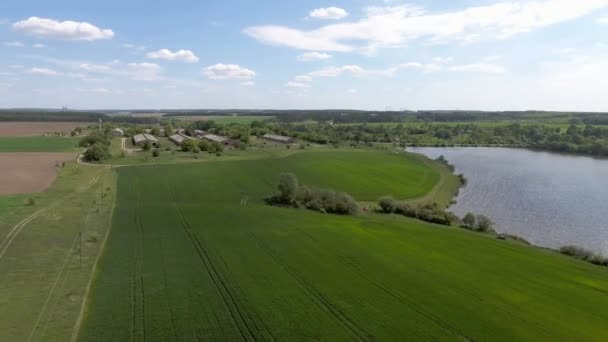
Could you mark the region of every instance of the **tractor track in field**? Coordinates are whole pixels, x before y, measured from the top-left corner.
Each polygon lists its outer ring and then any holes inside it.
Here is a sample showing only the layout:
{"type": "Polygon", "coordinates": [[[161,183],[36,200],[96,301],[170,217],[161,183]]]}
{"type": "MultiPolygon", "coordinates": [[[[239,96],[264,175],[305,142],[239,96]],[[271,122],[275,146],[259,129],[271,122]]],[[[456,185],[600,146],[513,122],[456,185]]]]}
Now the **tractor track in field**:
{"type": "Polygon", "coordinates": [[[342,256],[322,246],[316,239],[306,232],[300,229],[296,230],[306,236],[320,248],[322,248],[327,251],[332,255],[347,268],[361,277],[390,296],[403,304],[404,304],[423,317],[434,323],[443,329],[468,341],[472,341],[472,339],[464,334],[454,327],[415,304],[410,300],[406,299],[403,295],[396,291],[390,289],[378,281],[370,277],[357,267],[350,263],[342,256]]]}
{"type": "Polygon", "coordinates": [[[233,322],[237,328],[243,341],[257,341],[257,338],[247,323],[241,310],[238,306],[235,299],[213,265],[209,256],[203,248],[201,244],[192,231],[189,223],[177,204],[173,191],[168,186],[173,207],[174,207],[180,218],[182,226],[190,240],[200,259],[204,266],[206,272],[212,281],[230,315],[233,322]]]}
{"type": "Polygon", "coordinates": [[[137,195],[137,199],[135,209],[134,218],[136,226],[136,233],[135,254],[133,278],[132,280],[133,284],[133,311],[132,318],[133,316],[132,331],[132,342],[135,338],[135,331],[137,323],[137,311],[139,311],[139,307],[141,307],[141,333],[144,342],[146,341],[145,326],[145,297],[143,275],[142,269],[143,267],[143,252],[144,248],[143,243],[144,240],[143,235],[143,227],[139,213],[139,206],[141,197],[137,187],[138,183],[138,179],[136,179],[137,195]],[[140,298],[140,305],[137,304],[137,297],[138,293],[140,298]]]}
{"type": "Polygon", "coordinates": [[[159,242],[160,242],[160,252],[164,281],[164,289],[166,300],[166,307],[169,312],[170,316],[171,325],[175,339],[175,341],[179,341],[175,321],[175,316],[173,308],[170,303],[170,298],[167,273],[166,266],[165,249],[163,245],[163,238],[161,238],[159,242]]]}
{"type": "Polygon", "coordinates": [[[56,201],[52,203],[46,207],[39,210],[29,216],[25,218],[14,226],[11,229],[5,238],[0,245],[0,261],[3,257],[12,243],[28,223],[29,223],[38,217],[60,205],[77,194],[86,191],[92,187],[97,181],[99,176],[92,179],[88,184],[81,188],[68,194],[56,201]]]}
{"type": "Polygon", "coordinates": [[[243,227],[243,229],[257,245],[271,257],[286,273],[290,275],[315,303],[331,314],[342,327],[351,334],[359,341],[373,341],[373,337],[372,337],[354,322],[342,311],[328,300],[316,289],[311,285],[298,273],[290,267],[269,247],[259,239],[252,232],[246,231],[243,227]]]}

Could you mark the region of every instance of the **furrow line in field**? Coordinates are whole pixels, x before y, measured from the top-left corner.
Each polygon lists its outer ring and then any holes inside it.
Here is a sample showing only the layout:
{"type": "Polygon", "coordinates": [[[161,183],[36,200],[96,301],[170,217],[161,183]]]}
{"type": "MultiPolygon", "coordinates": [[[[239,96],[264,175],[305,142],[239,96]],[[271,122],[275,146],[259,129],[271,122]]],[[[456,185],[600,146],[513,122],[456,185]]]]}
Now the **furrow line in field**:
{"type": "Polygon", "coordinates": [[[238,311],[235,301],[230,302],[222,288],[218,282],[217,275],[212,272],[209,262],[205,257],[201,249],[197,244],[189,225],[185,217],[178,206],[171,188],[169,186],[169,191],[172,201],[173,206],[180,217],[182,227],[185,231],[191,242],[201,261],[202,262],[206,272],[220,295],[224,305],[229,313],[233,322],[241,336],[242,340],[247,341],[251,340],[256,341],[255,337],[245,322],[242,316],[238,311]],[[236,319],[238,315],[240,319],[236,319]]]}
{"type": "MultiPolygon", "coordinates": [[[[344,257],[326,248],[323,249],[326,250],[335,257],[341,263],[347,268],[387,294],[393,298],[406,305],[419,314],[437,325],[441,328],[451,333],[459,336],[469,341],[473,340],[446,322],[428,312],[409,300],[399,293],[390,289],[375,279],[374,279],[367,275],[357,267],[346,261],[344,257]]],[[[320,243],[309,234],[300,229],[296,229],[305,235],[321,248],[323,248],[320,243]]]]}
{"type": "Polygon", "coordinates": [[[160,244],[160,254],[161,258],[163,275],[164,279],[164,284],[165,300],[166,298],[165,304],[170,315],[170,320],[173,333],[175,341],[179,341],[176,327],[173,307],[171,305],[170,300],[168,280],[166,261],[165,254],[165,249],[163,245],[163,238],[161,238],[159,242],[160,244]]]}
{"type": "Polygon", "coordinates": [[[133,296],[134,296],[133,321],[134,332],[133,337],[135,336],[136,326],[138,325],[137,314],[141,307],[140,317],[141,315],[141,332],[140,332],[144,342],[146,341],[145,326],[145,299],[143,275],[143,260],[144,248],[143,243],[144,239],[143,234],[143,226],[141,222],[140,213],[139,214],[140,209],[141,193],[140,194],[138,183],[136,178],[137,198],[135,208],[136,238],[135,259],[133,277],[133,296]],[[137,299],[139,296],[139,306],[137,299]]]}
{"type": "Polygon", "coordinates": [[[370,341],[374,339],[354,322],[343,312],[328,300],[285,262],[271,249],[254,235],[252,232],[247,232],[253,241],[263,250],[288,274],[295,280],[314,302],[332,315],[341,326],[355,337],[358,341],[370,341]]]}

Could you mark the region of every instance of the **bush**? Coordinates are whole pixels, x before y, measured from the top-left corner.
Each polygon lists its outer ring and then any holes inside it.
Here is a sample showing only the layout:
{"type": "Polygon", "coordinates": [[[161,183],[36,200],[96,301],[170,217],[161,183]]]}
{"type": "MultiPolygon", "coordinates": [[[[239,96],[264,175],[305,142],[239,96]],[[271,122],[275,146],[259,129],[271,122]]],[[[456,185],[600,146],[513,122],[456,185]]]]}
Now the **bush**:
{"type": "Polygon", "coordinates": [[[160,151],[158,149],[154,149],[152,152],[152,157],[159,157],[160,155],[160,151]]]}
{"type": "Polygon", "coordinates": [[[398,203],[393,197],[389,196],[383,196],[385,197],[381,197],[378,201],[378,204],[383,212],[386,213],[394,213],[396,210],[398,203]]]}
{"type": "Polygon", "coordinates": [[[152,149],[152,143],[151,145],[150,141],[146,141],[143,146],[142,148],[144,151],[148,151],[152,149]]]}
{"type": "Polygon", "coordinates": [[[477,220],[476,216],[472,213],[470,213],[470,212],[466,214],[462,220],[465,228],[467,228],[471,229],[475,227],[477,220]]]}
{"type": "Polygon", "coordinates": [[[604,266],[608,266],[608,258],[605,258],[590,251],[583,248],[576,246],[570,245],[559,248],[559,253],[566,255],[598,265],[604,266]]]}
{"type": "Polygon", "coordinates": [[[359,209],[359,205],[349,194],[343,193],[336,193],[335,191],[326,189],[311,188],[304,186],[300,186],[296,176],[290,173],[281,174],[278,186],[278,193],[267,199],[267,203],[277,205],[282,205],[296,207],[300,207],[324,213],[330,213],[344,215],[354,215],[358,213],[359,209]]]}
{"type": "Polygon", "coordinates": [[[195,147],[198,148],[196,141],[192,140],[187,140],[183,142],[181,146],[181,150],[184,152],[189,152],[193,151],[195,147]]]}
{"type": "Polygon", "coordinates": [[[34,198],[30,197],[25,200],[25,205],[28,206],[34,206],[36,202],[34,198]]]}
{"type": "Polygon", "coordinates": [[[88,148],[83,154],[85,161],[101,161],[109,159],[111,156],[109,146],[100,142],[97,142],[88,148]]]}
{"type": "Polygon", "coordinates": [[[494,231],[493,227],[494,223],[491,219],[486,216],[482,215],[478,215],[477,217],[477,221],[476,230],[482,232],[492,232],[494,231]]]}

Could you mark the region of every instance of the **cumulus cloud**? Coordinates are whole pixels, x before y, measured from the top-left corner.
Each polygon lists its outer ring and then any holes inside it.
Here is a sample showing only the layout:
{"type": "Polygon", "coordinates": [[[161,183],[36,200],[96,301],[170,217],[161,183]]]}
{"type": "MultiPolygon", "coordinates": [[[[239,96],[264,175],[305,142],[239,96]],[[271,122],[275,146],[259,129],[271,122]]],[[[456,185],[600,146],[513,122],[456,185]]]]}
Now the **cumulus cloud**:
{"type": "Polygon", "coordinates": [[[499,65],[486,63],[474,63],[472,64],[460,65],[454,66],[449,68],[450,71],[459,72],[487,73],[494,74],[501,74],[506,72],[505,68],[499,65]]]}
{"type": "Polygon", "coordinates": [[[332,55],[326,53],[314,52],[309,52],[301,54],[297,58],[297,60],[301,62],[307,62],[323,60],[331,59],[332,55]]]}
{"type": "Polygon", "coordinates": [[[180,50],[173,52],[167,49],[163,49],[147,53],[147,57],[154,59],[160,59],[172,61],[181,61],[191,63],[195,63],[199,61],[199,59],[192,51],[180,49],[180,50]]]}
{"type": "Polygon", "coordinates": [[[60,73],[52,69],[36,67],[34,67],[25,71],[26,73],[35,75],[52,76],[56,76],[60,75],[60,73]]]}
{"type": "Polygon", "coordinates": [[[399,47],[416,40],[421,40],[427,43],[438,43],[455,42],[468,43],[486,39],[506,39],[516,35],[587,16],[600,9],[608,7],[608,0],[588,0],[580,2],[569,0],[550,0],[524,1],[520,0],[473,7],[445,12],[430,13],[421,8],[408,5],[368,9],[363,18],[357,21],[326,25],[312,30],[302,30],[278,25],[257,26],[246,28],[244,33],[263,43],[313,51],[336,51],[345,52],[357,50],[368,51],[384,47],[399,47]]]}
{"type": "Polygon", "coordinates": [[[329,7],[325,8],[318,8],[313,10],[309,13],[309,17],[317,19],[336,20],[342,19],[348,16],[348,12],[342,8],[334,7],[329,7]]]}
{"type": "Polygon", "coordinates": [[[88,71],[97,72],[107,72],[112,70],[112,67],[105,65],[95,64],[83,63],[78,66],[79,70],[80,69],[88,71]]]}
{"type": "Polygon", "coordinates": [[[29,35],[47,38],[75,41],[92,41],[106,39],[110,39],[114,36],[114,32],[109,29],[101,29],[87,22],[61,21],[45,18],[31,17],[25,20],[19,21],[13,24],[13,28],[18,31],[29,35]]]}
{"type": "Polygon", "coordinates": [[[218,64],[212,65],[205,68],[203,74],[209,78],[216,80],[239,79],[246,80],[254,78],[256,74],[255,71],[245,68],[235,64],[224,64],[220,63],[218,64]]]}

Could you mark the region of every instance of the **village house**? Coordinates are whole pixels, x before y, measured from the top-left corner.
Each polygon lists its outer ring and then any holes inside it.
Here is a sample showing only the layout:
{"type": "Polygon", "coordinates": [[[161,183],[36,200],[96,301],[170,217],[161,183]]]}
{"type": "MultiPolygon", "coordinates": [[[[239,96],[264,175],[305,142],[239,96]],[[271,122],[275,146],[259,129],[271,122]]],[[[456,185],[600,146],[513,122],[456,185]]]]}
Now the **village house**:
{"type": "Polygon", "coordinates": [[[209,141],[218,143],[224,145],[229,145],[230,141],[230,139],[226,137],[213,134],[205,134],[207,135],[203,135],[202,138],[209,141]]]}
{"type": "Polygon", "coordinates": [[[288,144],[296,142],[295,141],[295,139],[291,137],[277,135],[271,134],[265,134],[263,137],[264,139],[275,142],[288,144]]]}
{"type": "Polygon", "coordinates": [[[112,136],[116,137],[120,137],[124,136],[124,132],[123,130],[119,128],[115,128],[112,132],[112,136]]]}
{"type": "Polygon", "coordinates": [[[185,141],[190,140],[195,140],[193,138],[183,134],[174,134],[169,137],[169,140],[175,144],[179,146],[181,146],[185,141]]]}
{"type": "Polygon", "coordinates": [[[149,143],[153,146],[159,147],[159,142],[157,138],[152,135],[148,134],[138,134],[134,136],[133,137],[133,144],[137,146],[145,146],[143,145],[147,142],[151,142],[149,143]]]}

